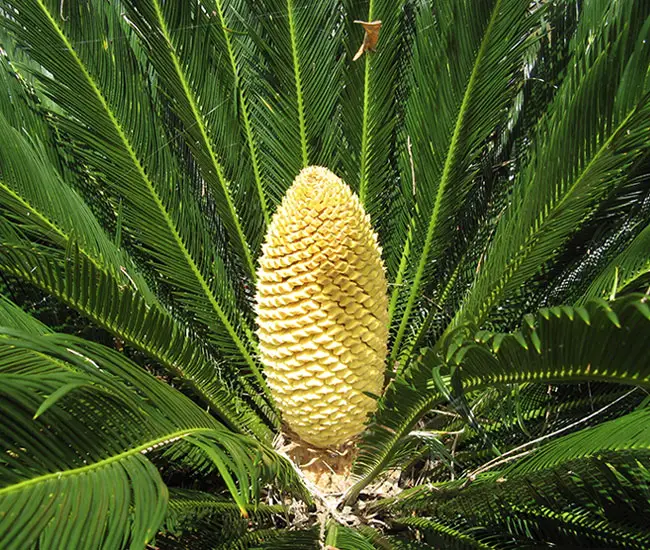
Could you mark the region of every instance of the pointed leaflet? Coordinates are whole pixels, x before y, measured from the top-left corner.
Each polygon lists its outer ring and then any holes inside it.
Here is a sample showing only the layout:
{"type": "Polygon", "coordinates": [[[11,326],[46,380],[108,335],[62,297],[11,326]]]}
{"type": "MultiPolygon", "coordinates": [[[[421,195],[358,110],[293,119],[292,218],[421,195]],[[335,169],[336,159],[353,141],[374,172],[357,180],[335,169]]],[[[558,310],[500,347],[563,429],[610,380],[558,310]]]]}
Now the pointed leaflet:
{"type": "Polygon", "coordinates": [[[413,325],[413,314],[422,298],[422,290],[431,277],[437,256],[443,254],[456,229],[454,222],[462,208],[464,199],[476,183],[477,159],[490,135],[504,119],[515,92],[513,73],[522,65],[522,56],[534,19],[528,12],[530,3],[526,0],[496,0],[477,3],[469,0],[450,2],[440,0],[420,7],[416,17],[416,33],[413,44],[413,60],[409,70],[410,90],[405,109],[404,142],[411,143],[411,148],[403,153],[406,159],[402,161],[402,181],[411,183],[413,174],[415,184],[403,184],[405,193],[414,192],[415,208],[412,221],[403,228],[409,232],[401,238],[404,245],[391,301],[390,312],[396,330],[391,361],[396,359],[409,326],[413,325]]]}
{"type": "MultiPolygon", "coordinates": [[[[418,492],[405,507],[414,515],[426,514],[434,517],[438,525],[452,525],[469,535],[482,531],[487,535],[486,541],[496,542],[502,536],[507,546],[498,545],[497,548],[510,547],[514,538],[517,547],[539,547],[540,540],[558,547],[586,547],[609,548],[646,547],[650,539],[645,520],[648,513],[648,484],[650,480],[650,456],[647,451],[637,450],[603,454],[597,457],[570,461],[542,471],[517,474],[508,469],[480,476],[472,482],[463,481],[464,487],[456,482],[441,483],[434,487],[417,487],[418,492]]],[[[426,521],[418,526],[425,530],[429,528],[426,521]]],[[[417,525],[417,520],[408,523],[417,525]]]]}
{"type": "Polygon", "coordinates": [[[538,272],[540,267],[552,260],[563,244],[595,210],[605,196],[625,181],[627,168],[650,151],[650,137],[647,131],[647,121],[650,116],[650,81],[644,72],[650,62],[650,4],[641,0],[637,2],[610,3],[599,1],[585,4],[573,46],[574,56],[567,77],[559,90],[548,117],[540,123],[530,164],[519,173],[511,205],[499,223],[485,263],[449,330],[465,322],[482,323],[500,302],[517,293],[521,285],[538,272]]]}
{"type": "Polygon", "coordinates": [[[637,286],[650,271],[650,225],[645,227],[629,245],[606,265],[601,272],[593,281],[578,302],[580,304],[594,297],[605,298],[625,292],[626,288],[637,286]]]}
{"type": "Polygon", "coordinates": [[[337,106],[341,90],[341,61],[339,36],[341,24],[337,0],[314,2],[306,0],[258,0],[254,13],[249,14],[249,21],[245,21],[248,34],[254,39],[260,58],[248,60],[257,72],[249,75],[249,97],[251,101],[251,117],[259,132],[259,147],[263,154],[263,164],[269,179],[269,200],[277,205],[300,169],[308,165],[322,165],[335,170],[341,144],[340,124],[337,106]]]}
{"type": "Polygon", "coordinates": [[[5,21],[21,42],[30,46],[30,54],[54,76],[42,79],[47,92],[70,115],[59,123],[79,145],[75,150],[103,177],[113,193],[124,201],[124,228],[133,234],[162,280],[172,286],[179,304],[189,309],[205,329],[211,341],[230,359],[249,369],[266,392],[266,387],[258,365],[253,356],[254,340],[240,312],[233,307],[232,292],[226,271],[205,220],[190,189],[186,175],[171,150],[169,141],[162,141],[164,134],[148,91],[148,81],[139,61],[129,46],[131,36],[127,35],[116,6],[106,5],[91,9],[85,3],[69,2],[70,16],[66,19],[60,19],[58,2],[15,2],[7,0],[7,12],[13,13],[5,21]]]}
{"type": "Polygon", "coordinates": [[[3,138],[0,150],[0,203],[4,208],[4,215],[32,239],[51,243],[64,249],[74,240],[86,256],[92,257],[96,265],[102,265],[112,271],[113,275],[124,284],[131,284],[147,298],[154,298],[144,278],[138,272],[128,256],[116,247],[77,192],[64,183],[52,165],[48,160],[42,144],[36,141],[36,135],[30,138],[34,146],[29,145],[26,135],[22,135],[8,124],[4,116],[4,101],[0,106],[0,134],[3,138]]]}
{"type": "MultiPolygon", "coordinates": [[[[134,347],[159,362],[167,372],[184,380],[190,390],[206,403],[232,428],[239,431],[250,431],[264,441],[271,437],[270,430],[237,394],[236,387],[230,388],[195,336],[191,334],[158,303],[148,303],[128,286],[121,285],[110,273],[97,268],[95,264],[75,249],[64,254],[56,251],[25,246],[19,243],[11,244],[0,229],[4,244],[0,251],[0,269],[31,283],[61,300],[102,327],[112,332],[134,347]]],[[[265,405],[253,396],[253,400],[263,409],[265,405]]],[[[271,419],[276,420],[274,412],[266,410],[271,419]]]]}

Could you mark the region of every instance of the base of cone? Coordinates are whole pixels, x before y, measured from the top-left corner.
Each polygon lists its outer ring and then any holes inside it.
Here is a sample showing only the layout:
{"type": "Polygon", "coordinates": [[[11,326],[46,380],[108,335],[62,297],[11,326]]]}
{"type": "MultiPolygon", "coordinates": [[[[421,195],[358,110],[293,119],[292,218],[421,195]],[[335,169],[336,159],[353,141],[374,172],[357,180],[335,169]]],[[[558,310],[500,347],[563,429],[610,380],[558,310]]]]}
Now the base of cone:
{"type": "Polygon", "coordinates": [[[351,468],[356,454],[356,445],[354,441],[350,441],[333,449],[324,449],[315,447],[302,440],[295,434],[285,428],[284,434],[276,449],[287,455],[301,471],[305,479],[316,487],[323,496],[342,494],[353,484],[351,480],[351,468]]]}

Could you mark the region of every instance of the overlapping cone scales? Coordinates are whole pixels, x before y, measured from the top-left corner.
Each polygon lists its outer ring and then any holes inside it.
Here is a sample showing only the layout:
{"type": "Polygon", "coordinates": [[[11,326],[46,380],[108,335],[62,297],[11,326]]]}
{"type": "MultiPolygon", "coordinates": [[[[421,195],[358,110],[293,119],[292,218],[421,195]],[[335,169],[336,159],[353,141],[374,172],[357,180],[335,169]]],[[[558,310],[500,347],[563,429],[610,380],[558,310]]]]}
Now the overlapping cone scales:
{"type": "Polygon", "coordinates": [[[287,193],[268,230],[260,264],[257,292],[257,315],[261,357],[272,393],[289,427],[308,443],[322,448],[340,444],[362,431],[368,414],[375,408],[376,401],[362,392],[379,395],[382,389],[387,343],[387,285],[377,239],[358,199],[345,184],[330,171],[321,167],[308,167],[301,172],[287,193]]]}

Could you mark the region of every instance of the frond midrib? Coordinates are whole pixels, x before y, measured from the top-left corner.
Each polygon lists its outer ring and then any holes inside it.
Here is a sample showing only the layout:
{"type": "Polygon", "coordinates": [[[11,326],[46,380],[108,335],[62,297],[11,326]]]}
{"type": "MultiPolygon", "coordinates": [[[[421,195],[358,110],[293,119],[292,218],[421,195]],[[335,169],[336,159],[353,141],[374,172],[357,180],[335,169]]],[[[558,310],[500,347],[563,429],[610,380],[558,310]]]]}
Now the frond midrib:
{"type": "Polygon", "coordinates": [[[149,440],[139,445],[121,453],[117,454],[90,464],[68,470],[53,472],[34,477],[0,489],[0,497],[10,494],[16,491],[20,491],[30,486],[46,482],[50,480],[58,480],[62,478],[85,474],[102,468],[111,464],[132,456],[139,454],[144,454],[148,451],[163,445],[169,444],[184,438],[190,435],[205,434],[210,434],[215,431],[210,428],[190,428],[188,429],[175,431],[160,437],[149,440]]]}
{"type": "MultiPolygon", "coordinates": [[[[523,376],[512,373],[506,376],[502,374],[482,379],[475,379],[463,386],[463,390],[468,393],[480,389],[488,384],[497,384],[501,385],[530,382],[541,383],[564,382],[587,382],[599,381],[650,386],[650,380],[630,380],[630,377],[607,374],[598,376],[584,372],[579,373],[571,372],[565,372],[560,375],[552,375],[548,373],[538,373],[534,375],[528,372],[523,376]]],[[[406,422],[402,422],[402,427],[398,430],[391,430],[390,442],[384,446],[384,450],[379,453],[374,460],[375,464],[370,471],[366,472],[348,491],[346,498],[348,502],[354,499],[383,469],[390,457],[391,452],[396,444],[411,428],[416,419],[420,417],[422,413],[446,398],[441,392],[436,392],[422,401],[418,407],[413,409],[406,422]]],[[[588,371],[588,367],[582,370],[588,371]]]]}
{"type": "Polygon", "coordinates": [[[24,209],[28,212],[28,217],[31,214],[49,228],[49,230],[58,235],[63,242],[67,245],[74,243],[82,255],[84,255],[98,270],[105,271],[104,266],[100,266],[96,259],[94,254],[89,253],[84,247],[80,245],[78,241],[73,241],[72,237],[63,231],[56,223],[46,216],[39,210],[21,196],[16,193],[14,189],[10,187],[0,178],[0,187],[17,202],[21,204],[24,209]]]}
{"type": "Polygon", "coordinates": [[[147,175],[123,129],[94,80],[79,57],[76,51],[45,5],[42,0],[38,0],[39,5],[46,16],[64,44],[90,86],[111,122],[139,175],[153,200],[188,266],[211,304],[218,317],[254,374],[264,392],[269,393],[266,383],[256,363],[217,301],[209,286],[189,252],[174,222],[171,218],[153,184],[147,175]]]}
{"type": "MultiPolygon", "coordinates": [[[[479,68],[485,56],[487,47],[491,37],[493,28],[500,10],[502,0],[497,0],[480,46],[463,98],[450,143],[437,192],[433,210],[430,218],[425,241],[407,303],[393,345],[392,351],[389,360],[389,364],[393,364],[399,352],[400,345],[408,325],[410,315],[418,296],[420,284],[423,277],[439,214],[442,201],[449,181],[453,163],[457,157],[461,130],[464,125],[469,107],[469,103],[475,92],[475,87],[479,68]]],[[[410,247],[403,252],[411,251],[410,247]]],[[[409,262],[404,262],[405,267],[409,262]]]]}
{"type": "Polygon", "coordinates": [[[256,278],[255,265],[238,216],[229,191],[223,168],[218,160],[210,139],[202,116],[198,108],[196,99],[190,87],[177,55],[164,17],[158,0],[153,0],[155,11],[164,39],[168,46],[167,50],[193,115],[196,126],[199,130],[203,143],[209,154],[211,162],[221,186],[223,195],[225,197],[229,213],[234,223],[240,247],[244,253],[248,274],[254,282],[256,278]]]}
{"type": "Polygon", "coordinates": [[[418,528],[435,530],[443,535],[454,539],[461,545],[465,544],[469,547],[479,550],[498,550],[500,546],[488,545],[458,530],[441,523],[436,519],[428,517],[421,517],[404,517],[393,520],[397,525],[412,526],[418,528]]]}
{"type": "MultiPolygon", "coordinates": [[[[593,365],[589,362],[560,369],[536,369],[525,371],[519,371],[514,369],[487,371],[483,374],[469,374],[466,362],[463,379],[463,393],[470,393],[489,385],[515,384],[529,382],[539,383],[599,381],[636,385],[645,387],[650,386],[650,371],[644,374],[637,370],[621,369],[616,365],[593,365]]],[[[376,448],[370,458],[366,449],[366,461],[357,470],[361,476],[345,495],[346,502],[352,501],[366,485],[372,481],[383,469],[390,459],[395,446],[422,414],[439,402],[448,398],[438,386],[433,384],[432,378],[428,378],[427,387],[415,395],[414,405],[407,408],[407,414],[400,418],[398,426],[385,428],[390,435],[381,444],[381,448],[376,448]]],[[[650,311],[642,296],[638,294],[620,302],[621,308],[634,307],[640,321],[645,323],[650,321],[650,311]]],[[[618,330],[622,330],[617,314],[601,300],[593,302],[594,314],[602,309],[604,318],[618,330]]],[[[510,334],[501,334],[504,338],[510,335],[524,350],[529,351],[529,344],[521,330],[510,334]]],[[[576,307],[575,313],[586,326],[593,326],[588,310],[576,307]]],[[[530,344],[532,350],[541,353],[536,332],[531,329],[530,344]]],[[[500,344],[496,347],[496,335],[490,353],[496,353],[504,340],[500,340],[500,344]]],[[[538,314],[545,319],[552,314],[543,308],[538,314]]],[[[466,351],[480,346],[476,343],[462,347],[466,351]]],[[[465,354],[456,357],[456,362],[461,365],[465,359],[465,354]]],[[[448,387],[449,376],[442,376],[444,386],[448,387]]],[[[574,318],[572,309],[570,314],[564,313],[572,322],[574,318]]],[[[456,347],[456,353],[460,348],[456,347]]]]}
{"type": "Polygon", "coordinates": [[[287,0],[288,22],[290,36],[296,95],[296,100],[298,115],[299,130],[301,147],[302,161],[303,168],[309,166],[309,159],[307,145],[306,125],[304,107],[304,101],[302,87],[300,64],[299,60],[296,30],[295,25],[292,0],[287,0]]]}
{"type": "Polygon", "coordinates": [[[270,224],[271,220],[264,190],[260,168],[257,149],[250,120],[248,102],[241,86],[239,74],[234,51],[229,31],[225,19],[223,8],[223,0],[216,0],[216,6],[222,29],[236,86],[238,90],[239,97],[247,144],[250,152],[255,182],[266,226],[270,224]]]}
{"type": "MultiPolygon", "coordinates": [[[[370,102],[371,60],[370,56],[365,54],[364,81],[363,109],[362,120],[361,149],[360,165],[359,200],[365,205],[368,181],[369,132],[369,114],[370,102]]],[[[368,13],[368,21],[373,22],[373,16],[374,0],[369,0],[368,13]]]]}

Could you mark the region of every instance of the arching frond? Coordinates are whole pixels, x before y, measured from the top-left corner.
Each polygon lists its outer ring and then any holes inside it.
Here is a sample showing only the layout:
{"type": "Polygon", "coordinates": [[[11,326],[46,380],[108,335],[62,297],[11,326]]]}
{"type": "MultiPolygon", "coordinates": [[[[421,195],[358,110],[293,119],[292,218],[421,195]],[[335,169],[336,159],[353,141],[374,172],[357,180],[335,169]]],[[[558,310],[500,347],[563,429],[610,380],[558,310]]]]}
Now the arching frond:
{"type": "Polygon", "coordinates": [[[73,2],[68,4],[69,16],[61,19],[58,2],[43,1],[33,3],[7,2],[3,12],[5,23],[22,45],[30,48],[31,56],[53,76],[40,78],[48,94],[65,113],[57,123],[75,142],[91,145],[85,148],[78,147],[77,152],[105,183],[113,200],[123,203],[124,230],[130,232],[163,282],[171,286],[176,300],[201,324],[214,345],[231,359],[253,372],[262,388],[266,388],[255,357],[253,336],[243,312],[233,307],[234,291],[222,257],[192,190],[189,175],[179,168],[180,159],[173,153],[149,91],[149,80],[129,43],[131,37],[118,13],[110,5],[90,10],[85,4],[73,2]],[[111,35],[104,41],[106,28],[111,28],[111,35]]]}
{"type": "Polygon", "coordinates": [[[422,517],[399,518],[395,522],[395,524],[413,527],[426,533],[427,542],[429,542],[443,546],[450,549],[467,550],[494,550],[508,547],[503,545],[491,543],[489,539],[494,539],[494,536],[482,536],[471,531],[481,531],[477,529],[471,530],[462,530],[441,522],[434,518],[422,517]],[[482,540],[486,537],[486,541],[482,540]]]}
{"type": "Polygon", "coordinates": [[[252,527],[256,529],[269,528],[273,515],[286,513],[286,507],[281,505],[272,506],[258,503],[254,508],[250,509],[248,518],[243,518],[237,504],[230,499],[202,492],[189,490],[171,489],[169,503],[165,524],[164,541],[174,540],[182,546],[207,547],[216,541],[218,545],[225,541],[236,539],[246,534],[252,527]]]}
{"type": "Polygon", "coordinates": [[[453,376],[442,376],[445,361],[432,352],[428,352],[417,366],[392,382],[380,404],[380,409],[362,441],[356,469],[360,479],[348,494],[355,495],[377,475],[389,461],[399,443],[421,416],[437,403],[460,398],[458,391],[470,392],[490,385],[529,382],[574,382],[586,380],[600,380],[646,386],[650,380],[650,369],[644,344],[650,321],[650,312],[644,296],[631,296],[609,304],[602,301],[590,302],[586,307],[570,308],[553,308],[540,311],[536,317],[530,316],[521,331],[513,334],[478,333],[473,340],[463,345],[463,339],[449,345],[445,360],[452,366],[453,376]]]}
{"type": "Polygon", "coordinates": [[[324,542],[329,546],[338,548],[340,550],[375,550],[376,546],[359,532],[348,527],[331,522],[327,530],[327,536],[324,542]]]}
{"type": "Polygon", "coordinates": [[[645,122],[650,114],[650,87],[643,68],[650,62],[650,5],[644,2],[592,2],[585,5],[572,46],[574,61],[546,118],[541,120],[537,133],[535,150],[527,167],[520,172],[514,188],[512,202],[498,226],[483,267],[452,323],[452,328],[463,322],[483,323],[498,304],[512,296],[554,256],[563,244],[593,213],[605,197],[625,181],[630,167],[650,152],[650,142],[645,122]]]}
{"type": "MultiPolygon", "coordinates": [[[[0,253],[3,269],[51,293],[136,347],[153,354],[167,369],[190,378],[197,391],[230,422],[240,417],[233,425],[238,427],[243,419],[225,403],[239,401],[234,394],[230,397],[218,375],[217,369],[205,355],[204,346],[190,336],[187,329],[169,313],[154,294],[131,258],[107,234],[77,192],[65,183],[42,151],[33,146],[0,116],[0,131],[9,139],[0,154],[0,202],[13,231],[18,229],[30,240],[51,245],[53,250],[20,245],[12,248],[10,238],[5,235],[0,253]]],[[[256,390],[250,392],[264,412],[274,421],[275,413],[262,398],[257,398],[256,390]]],[[[244,423],[253,426],[259,422],[250,411],[244,423]]],[[[254,428],[261,437],[265,429],[261,424],[254,428]]],[[[227,339],[220,341],[224,350],[231,345],[227,339]]],[[[242,403],[242,413],[247,407],[242,403]]]]}
{"type": "MultiPolygon", "coordinates": [[[[106,348],[68,336],[52,334],[33,336],[3,328],[0,332],[0,375],[3,380],[3,445],[6,464],[0,496],[2,507],[8,511],[0,521],[0,537],[4,546],[18,548],[30,545],[40,537],[49,544],[94,545],[120,546],[132,538],[135,545],[151,539],[163,518],[167,500],[167,490],[153,464],[145,457],[158,447],[172,445],[168,452],[185,454],[198,467],[208,471],[218,471],[243,514],[259,493],[259,480],[283,480],[294,473],[288,465],[282,474],[278,468],[284,461],[278,457],[269,461],[272,453],[253,440],[234,435],[183,395],[145,372],[125,358],[106,348]],[[68,514],[83,515],[95,526],[89,530],[85,522],[78,522],[70,531],[63,520],[68,514]],[[197,464],[197,455],[188,454],[188,446],[196,450],[205,466],[197,464]],[[75,502],[68,497],[75,494],[88,495],[87,499],[75,502]],[[22,503],[29,503],[29,512],[19,513],[22,503]],[[105,486],[116,487],[114,492],[106,493],[105,486]],[[131,505],[138,511],[132,518],[131,505]]],[[[289,481],[300,493],[300,482],[294,477],[289,481]]]]}
{"type": "Polygon", "coordinates": [[[190,387],[232,427],[239,430],[249,430],[266,440],[270,437],[268,429],[221,377],[216,366],[192,336],[166,311],[157,304],[149,304],[130,288],[121,284],[109,273],[98,268],[76,248],[64,253],[45,250],[35,251],[23,245],[6,243],[0,250],[0,266],[7,272],[12,273],[32,283],[60,299],[136,348],[148,353],[173,375],[187,380],[190,387]]]}
{"type": "MultiPolygon", "coordinates": [[[[118,0],[0,0],[0,548],[236,548],[303,549],[650,547],[650,448],[649,262],[650,72],[650,3],[646,0],[323,0],[118,0]],[[271,217],[297,173],[306,165],[323,165],[341,176],[359,196],[380,243],[389,287],[390,334],[384,391],[362,434],[341,448],[315,451],[283,425],[264,378],[255,329],[256,263],[271,217]]],[[[314,397],[321,378],[336,377],[343,392],[352,379],[306,349],[324,337],[308,329],[288,349],[310,365],[294,389],[314,397]]],[[[276,274],[298,309],[304,305],[292,272],[301,270],[302,258],[276,274]]],[[[349,325],[345,345],[354,351],[366,337],[349,325]]],[[[295,333],[285,320],[276,321],[284,339],[295,333]]],[[[306,236],[304,253],[320,262],[306,236]]],[[[348,322],[331,318],[332,334],[348,322]]]]}
{"type": "Polygon", "coordinates": [[[256,531],[251,531],[236,539],[215,547],[221,550],[246,550],[252,548],[263,550],[295,550],[298,548],[308,550],[318,550],[322,547],[319,543],[319,535],[318,530],[314,528],[306,530],[276,529],[264,529],[256,531]]]}

